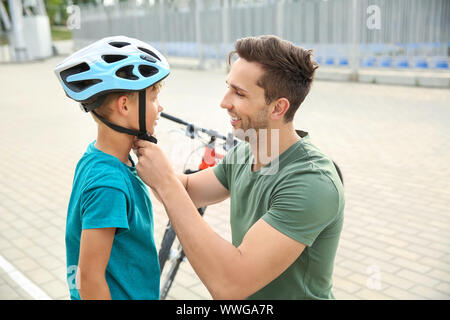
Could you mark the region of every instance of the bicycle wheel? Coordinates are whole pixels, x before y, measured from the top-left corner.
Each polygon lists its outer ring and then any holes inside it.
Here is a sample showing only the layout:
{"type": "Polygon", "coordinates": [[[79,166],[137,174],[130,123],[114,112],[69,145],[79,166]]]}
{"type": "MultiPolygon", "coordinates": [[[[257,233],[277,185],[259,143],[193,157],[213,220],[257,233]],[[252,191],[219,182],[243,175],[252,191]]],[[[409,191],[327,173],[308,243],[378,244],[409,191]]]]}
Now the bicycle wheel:
{"type": "Polygon", "coordinates": [[[166,298],[169,291],[171,287],[178,270],[180,265],[183,260],[185,256],[184,252],[180,243],[174,257],[172,260],[172,265],[171,265],[169,270],[165,276],[161,286],[160,295],[160,299],[163,300],[166,298]]]}
{"type": "MultiPolygon", "coordinates": [[[[161,276],[163,279],[160,286],[161,290],[160,295],[160,299],[165,299],[169,291],[174,280],[180,265],[184,258],[185,254],[182,248],[181,244],[175,245],[176,249],[173,248],[176,239],[176,235],[174,230],[169,221],[162,241],[159,253],[159,257],[161,276]],[[171,263],[170,268],[167,273],[163,275],[163,270],[167,262],[171,263]]],[[[199,214],[203,216],[206,209],[206,206],[198,209],[199,214]]]]}

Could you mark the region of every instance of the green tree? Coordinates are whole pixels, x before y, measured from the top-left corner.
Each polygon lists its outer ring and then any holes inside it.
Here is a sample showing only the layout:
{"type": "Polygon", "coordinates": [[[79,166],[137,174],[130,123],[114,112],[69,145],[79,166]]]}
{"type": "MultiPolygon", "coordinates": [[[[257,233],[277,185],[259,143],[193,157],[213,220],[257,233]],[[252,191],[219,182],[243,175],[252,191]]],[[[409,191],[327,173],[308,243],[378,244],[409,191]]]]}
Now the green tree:
{"type": "Polygon", "coordinates": [[[66,0],[44,0],[48,17],[49,17],[51,25],[60,25],[64,24],[67,18],[67,14],[66,9],[67,5],[66,0]]]}

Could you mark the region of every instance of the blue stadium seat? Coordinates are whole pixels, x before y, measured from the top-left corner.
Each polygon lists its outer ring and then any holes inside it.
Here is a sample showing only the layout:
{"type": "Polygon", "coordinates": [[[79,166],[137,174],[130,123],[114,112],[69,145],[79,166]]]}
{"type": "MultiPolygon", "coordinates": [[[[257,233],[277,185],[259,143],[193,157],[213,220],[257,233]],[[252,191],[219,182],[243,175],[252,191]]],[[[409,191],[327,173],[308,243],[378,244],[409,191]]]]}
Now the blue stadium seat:
{"type": "Polygon", "coordinates": [[[345,57],[341,58],[340,57],[339,64],[341,66],[348,66],[349,64],[349,62],[347,58],[345,57]]]}
{"type": "Polygon", "coordinates": [[[334,58],[330,57],[328,57],[327,59],[326,57],[325,64],[328,65],[334,65],[334,58]]]}
{"type": "Polygon", "coordinates": [[[448,69],[449,67],[448,61],[447,57],[437,57],[439,58],[435,58],[434,61],[435,67],[439,69],[448,69]]]}
{"type": "Polygon", "coordinates": [[[381,59],[380,66],[383,67],[392,67],[392,61],[393,61],[391,57],[384,57],[381,59]]]}
{"type": "Polygon", "coordinates": [[[408,68],[409,66],[409,62],[407,58],[405,57],[400,57],[397,59],[397,63],[396,66],[400,68],[408,68]]]}
{"type": "Polygon", "coordinates": [[[415,67],[420,68],[428,68],[428,63],[426,59],[424,58],[417,58],[415,62],[415,67]]]}
{"type": "Polygon", "coordinates": [[[369,57],[363,60],[363,64],[362,65],[366,67],[374,67],[376,64],[376,58],[374,57],[369,57]]]}

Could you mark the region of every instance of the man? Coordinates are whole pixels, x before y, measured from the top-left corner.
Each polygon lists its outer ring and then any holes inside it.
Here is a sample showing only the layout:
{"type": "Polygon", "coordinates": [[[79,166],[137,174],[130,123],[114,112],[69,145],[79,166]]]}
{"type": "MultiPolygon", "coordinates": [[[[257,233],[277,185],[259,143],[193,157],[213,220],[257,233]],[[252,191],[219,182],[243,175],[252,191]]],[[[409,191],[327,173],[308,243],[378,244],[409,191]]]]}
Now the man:
{"type": "Polygon", "coordinates": [[[139,159],[137,170],[141,178],[152,188],[163,203],[177,235],[194,270],[215,299],[332,299],[332,274],[335,256],[343,223],[344,194],[342,185],[331,160],[321,153],[311,142],[308,133],[294,130],[293,117],[309,91],[317,64],[311,60],[311,52],[273,36],[262,36],[257,38],[250,37],[238,40],[228,60],[236,53],[239,57],[232,65],[227,79],[228,89],[221,104],[231,117],[231,123],[237,135],[246,140],[228,152],[222,162],[215,167],[188,176],[175,174],[166,157],[158,146],[144,141],[137,141],[135,145],[139,159]],[[222,201],[230,196],[230,218],[233,243],[223,240],[200,216],[196,208],[222,201]]]}

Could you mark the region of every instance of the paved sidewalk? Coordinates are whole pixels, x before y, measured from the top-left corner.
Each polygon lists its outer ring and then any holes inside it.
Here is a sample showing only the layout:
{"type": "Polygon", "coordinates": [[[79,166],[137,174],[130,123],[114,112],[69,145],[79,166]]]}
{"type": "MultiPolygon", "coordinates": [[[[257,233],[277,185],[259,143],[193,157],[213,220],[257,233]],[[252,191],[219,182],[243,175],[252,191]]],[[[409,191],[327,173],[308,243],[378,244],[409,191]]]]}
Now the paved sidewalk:
{"type": "MultiPolygon", "coordinates": [[[[337,256],[334,275],[334,291],[337,299],[450,299],[450,166],[450,90],[317,81],[295,120],[296,127],[310,132],[312,141],[341,166],[345,180],[346,200],[345,223],[337,256]]],[[[29,299],[33,297],[11,276],[20,273],[52,299],[67,299],[64,238],[66,212],[75,165],[89,143],[95,138],[96,128],[90,116],[81,112],[76,104],[66,98],[53,73],[53,68],[62,58],[53,58],[42,62],[0,65],[0,87],[3,93],[0,108],[0,254],[15,270],[7,272],[0,266],[0,299],[29,299]]],[[[227,133],[229,117],[218,107],[225,88],[225,74],[220,71],[199,71],[174,68],[159,99],[167,112],[209,128],[227,133]]],[[[211,299],[210,295],[186,261],[182,266],[170,293],[169,299],[211,299]]],[[[170,132],[175,125],[161,118],[157,129],[160,144],[180,171],[182,163],[179,146],[188,142],[170,132]]],[[[204,217],[223,238],[230,240],[228,215],[229,201],[209,207],[204,217]]],[[[159,245],[167,219],[163,207],[154,199],[156,241],[159,245]]]]}

